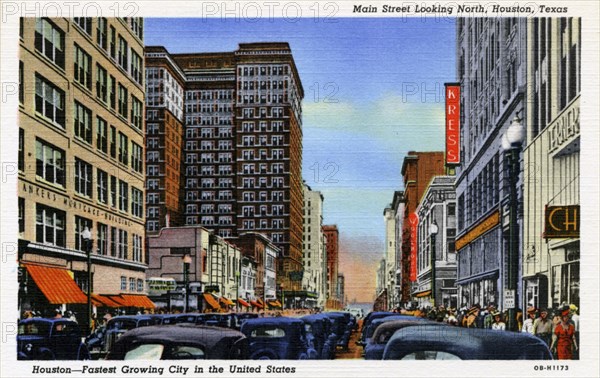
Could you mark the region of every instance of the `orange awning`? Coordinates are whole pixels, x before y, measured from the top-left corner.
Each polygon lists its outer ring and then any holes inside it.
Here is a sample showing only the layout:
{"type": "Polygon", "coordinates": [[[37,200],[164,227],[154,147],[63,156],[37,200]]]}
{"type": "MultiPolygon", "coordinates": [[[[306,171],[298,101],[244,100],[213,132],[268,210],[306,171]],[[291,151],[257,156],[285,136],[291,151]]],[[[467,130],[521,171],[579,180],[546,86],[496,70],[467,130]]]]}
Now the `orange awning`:
{"type": "Polygon", "coordinates": [[[92,293],[92,300],[93,304],[97,307],[111,307],[113,308],[120,307],[118,303],[117,303],[105,296],[97,294],[92,293]]]}
{"type": "Polygon", "coordinates": [[[128,302],[123,298],[119,295],[107,295],[106,297],[117,304],[119,308],[120,307],[128,307],[130,306],[128,302]]]}
{"type": "Polygon", "coordinates": [[[38,265],[24,264],[29,274],[40,290],[51,304],[83,304],[87,303],[87,297],[75,282],[69,273],[66,269],[38,265]]]}
{"type": "Polygon", "coordinates": [[[122,294],[121,293],[121,297],[129,304],[129,307],[148,308],[152,308],[156,307],[154,303],[145,295],[122,294]]]}
{"type": "Polygon", "coordinates": [[[242,306],[246,307],[250,307],[250,304],[241,298],[238,298],[237,300],[242,306]]]}
{"type": "Polygon", "coordinates": [[[415,297],[421,298],[422,297],[430,296],[431,294],[431,290],[426,290],[428,291],[425,291],[415,294],[415,297]]]}
{"type": "Polygon", "coordinates": [[[277,300],[273,300],[275,301],[270,301],[269,304],[270,306],[277,307],[282,307],[281,303],[277,300]]]}
{"type": "Polygon", "coordinates": [[[212,308],[217,309],[221,307],[213,295],[209,293],[204,293],[203,296],[205,300],[212,308]]]}
{"type": "Polygon", "coordinates": [[[220,302],[225,304],[228,305],[234,305],[233,301],[225,297],[221,297],[220,300],[220,302]]]}
{"type": "Polygon", "coordinates": [[[263,308],[263,305],[262,305],[256,301],[251,300],[253,301],[250,302],[252,306],[259,308],[263,308]]]}

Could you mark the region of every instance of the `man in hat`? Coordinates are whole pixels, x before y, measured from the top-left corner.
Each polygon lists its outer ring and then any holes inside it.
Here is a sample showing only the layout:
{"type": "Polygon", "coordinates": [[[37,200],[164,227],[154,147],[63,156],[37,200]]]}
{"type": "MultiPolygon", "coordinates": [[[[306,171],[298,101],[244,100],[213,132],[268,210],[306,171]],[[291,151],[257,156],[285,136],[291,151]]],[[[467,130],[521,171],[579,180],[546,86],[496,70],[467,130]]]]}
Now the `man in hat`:
{"type": "Polygon", "coordinates": [[[548,311],[545,309],[541,309],[540,313],[540,317],[534,320],[533,327],[533,334],[540,338],[550,347],[551,343],[553,325],[552,321],[548,317],[548,311]]]}
{"type": "Polygon", "coordinates": [[[502,319],[501,313],[499,311],[495,310],[491,315],[493,316],[494,320],[491,327],[492,330],[505,330],[506,326],[502,319]]]}
{"type": "Polygon", "coordinates": [[[536,311],[535,307],[531,306],[530,305],[527,309],[527,319],[523,322],[523,326],[522,327],[521,332],[526,333],[533,334],[533,324],[536,318],[536,311]]]}

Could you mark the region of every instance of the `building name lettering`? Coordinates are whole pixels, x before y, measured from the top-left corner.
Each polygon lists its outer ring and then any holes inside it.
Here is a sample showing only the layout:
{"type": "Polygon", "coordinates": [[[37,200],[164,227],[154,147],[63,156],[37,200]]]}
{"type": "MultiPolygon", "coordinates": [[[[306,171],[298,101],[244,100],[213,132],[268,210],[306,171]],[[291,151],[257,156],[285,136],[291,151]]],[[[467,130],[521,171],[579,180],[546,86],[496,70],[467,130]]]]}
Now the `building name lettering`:
{"type": "Polygon", "coordinates": [[[580,115],[579,100],[577,100],[558,117],[549,127],[549,152],[553,152],[563,145],[571,141],[580,135],[580,120],[579,113],[580,115]]]}
{"type": "Polygon", "coordinates": [[[474,240],[485,233],[490,230],[494,227],[499,224],[500,219],[500,215],[499,211],[496,211],[487,218],[481,222],[467,233],[455,242],[455,246],[457,251],[461,249],[474,240]]]}

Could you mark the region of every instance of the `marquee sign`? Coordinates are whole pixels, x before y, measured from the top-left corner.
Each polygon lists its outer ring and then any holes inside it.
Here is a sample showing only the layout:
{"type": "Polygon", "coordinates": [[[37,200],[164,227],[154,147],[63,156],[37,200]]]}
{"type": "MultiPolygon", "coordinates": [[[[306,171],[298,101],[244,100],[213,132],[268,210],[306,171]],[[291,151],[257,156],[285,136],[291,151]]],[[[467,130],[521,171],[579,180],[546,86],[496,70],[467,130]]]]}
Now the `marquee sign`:
{"type": "Polygon", "coordinates": [[[580,235],[579,231],[580,227],[580,209],[579,205],[571,205],[569,206],[546,206],[545,210],[544,233],[544,238],[578,238],[580,235]]]}
{"type": "Polygon", "coordinates": [[[419,219],[417,213],[412,213],[409,215],[410,233],[410,273],[409,275],[410,281],[417,281],[417,265],[418,243],[418,223],[419,219]]]}

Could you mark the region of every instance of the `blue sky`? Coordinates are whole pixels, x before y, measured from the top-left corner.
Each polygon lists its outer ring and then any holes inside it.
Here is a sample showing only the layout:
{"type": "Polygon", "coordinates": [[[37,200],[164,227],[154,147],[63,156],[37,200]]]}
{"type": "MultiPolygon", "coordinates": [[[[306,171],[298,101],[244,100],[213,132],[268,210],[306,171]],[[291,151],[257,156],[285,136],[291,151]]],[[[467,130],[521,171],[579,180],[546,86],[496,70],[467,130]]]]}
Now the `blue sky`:
{"type": "Polygon", "coordinates": [[[243,42],[282,41],[290,44],[305,92],[303,106],[303,177],[313,189],[322,191],[325,198],[324,223],[339,225],[342,247],[349,257],[367,253],[372,262],[381,258],[384,236],[383,209],[391,201],[394,190],[401,190],[403,186],[400,171],[403,158],[409,150],[431,151],[444,149],[443,83],[455,81],[455,33],[454,20],[446,19],[342,18],[327,22],[307,18],[292,22],[282,19],[266,19],[258,21],[183,18],[173,19],[145,18],[145,44],[150,45],[164,45],[171,53],[233,51],[243,42]]]}

